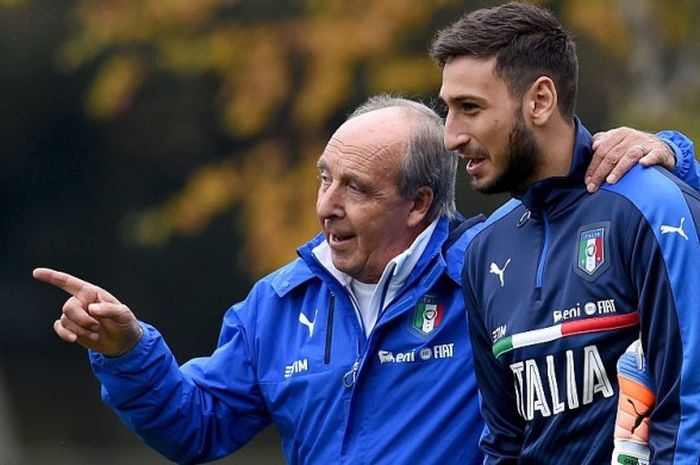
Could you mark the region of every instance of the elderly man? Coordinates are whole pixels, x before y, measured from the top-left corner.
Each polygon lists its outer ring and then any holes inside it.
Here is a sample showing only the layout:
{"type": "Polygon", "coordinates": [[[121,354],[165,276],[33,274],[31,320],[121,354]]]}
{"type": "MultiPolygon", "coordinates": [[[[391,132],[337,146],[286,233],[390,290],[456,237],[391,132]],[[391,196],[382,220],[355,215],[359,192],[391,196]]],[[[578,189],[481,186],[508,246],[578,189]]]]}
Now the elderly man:
{"type": "MultiPolygon", "coordinates": [[[[477,442],[482,429],[460,282],[466,243],[482,218],[465,220],[454,212],[454,186],[457,162],[455,155],[444,148],[441,118],[422,104],[383,96],[369,99],[335,132],[318,161],[320,184],[316,209],[323,232],[298,250],[298,259],[258,281],[246,299],[226,312],[217,350],[208,357],[192,360],[180,367],[155,328],[139,321],[129,309],[107,291],[72,276],[47,269],[36,269],[33,276],[72,293],[54,327],[60,337],[90,349],[90,360],[103,388],[103,397],[127,425],[153,447],[173,460],[190,463],[215,459],[238,449],[272,422],[280,433],[288,463],[327,464],[481,463],[477,442]]],[[[624,152],[636,142],[633,137],[618,148],[624,152]]],[[[664,150],[664,143],[654,140],[649,148],[664,150]]]]}

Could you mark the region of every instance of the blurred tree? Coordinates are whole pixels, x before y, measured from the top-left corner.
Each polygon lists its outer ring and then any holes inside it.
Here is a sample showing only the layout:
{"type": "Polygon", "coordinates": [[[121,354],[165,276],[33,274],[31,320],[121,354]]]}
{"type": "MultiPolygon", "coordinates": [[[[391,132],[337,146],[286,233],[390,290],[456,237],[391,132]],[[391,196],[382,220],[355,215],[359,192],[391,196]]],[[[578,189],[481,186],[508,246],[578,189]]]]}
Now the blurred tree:
{"type": "MultiPolygon", "coordinates": [[[[157,246],[177,234],[195,234],[221,214],[240,204],[252,276],[269,270],[288,260],[294,247],[317,231],[313,208],[315,191],[313,162],[322,149],[328,134],[342,119],[342,115],[366,95],[384,90],[415,95],[434,95],[440,76],[424,53],[438,17],[459,7],[457,0],[418,2],[407,0],[257,0],[81,0],[74,15],[80,30],[63,46],[59,62],[68,71],[94,62],[99,65],[86,103],[89,113],[106,120],[124,112],[155,73],[213,77],[217,87],[217,115],[222,128],[238,143],[237,148],[196,170],[178,193],[130,218],[127,238],[137,244],[157,246]]],[[[615,109],[614,122],[656,128],[660,121],[700,136],[700,119],[695,109],[700,98],[700,61],[694,46],[699,34],[693,26],[700,18],[699,7],[693,0],[563,0],[536,2],[556,9],[575,32],[594,42],[621,66],[603,79],[610,89],[607,96],[615,109]]],[[[588,108],[596,102],[579,103],[588,108]]]]}
{"type": "Polygon", "coordinates": [[[183,188],[169,199],[131,218],[129,239],[141,245],[160,245],[174,234],[197,234],[210,220],[237,205],[241,205],[251,263],[248,269],[255,276],[288,260],[294,247],[317,232],[314,210],[316,184],[314,162],[322,150],[329,132],[364,94],[387,90],[416,94],[432,94],[440,77],[424,52],[429,41],[429,18],[451,0],[427,3],[408,0],[298,1],[236,1],[212,0],[193,2],[182,0],[82,0],[74,14],[80,30],[63,47],[58,61],[66,71],[95,62],[100,63],[87,99],[87,110],[94,116],[105,120],[123,113],[138,96],[139,91],[153,73],[164,72],[178,75],[213,76],[218,84],[218,108],[220,123],[241,148],[195,170],[183,188]]]}
{"type": "Polygon", "coordinates": [[[593,39],[601,50],[609,54],[621,63],[614,76],[606,82],[612,105],[615,124],[637,125],[651,129],[657,128],[659,124],[680,129],[696,139],[700,136],[700,114],[697,110],[700,99],[700,51],[697,46],[700,39],[700,32],[696,26],[700,18],[700,4],[694,0],[571,0],[564,3],[565,20],[581,33],[593,39]]]}

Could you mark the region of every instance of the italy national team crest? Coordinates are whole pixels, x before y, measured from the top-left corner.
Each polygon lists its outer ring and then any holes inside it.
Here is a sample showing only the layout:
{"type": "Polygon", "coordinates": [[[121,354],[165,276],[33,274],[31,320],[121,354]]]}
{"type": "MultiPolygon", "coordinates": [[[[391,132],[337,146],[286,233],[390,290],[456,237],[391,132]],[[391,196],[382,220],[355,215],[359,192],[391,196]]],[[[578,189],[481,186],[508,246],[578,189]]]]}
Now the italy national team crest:
{"type": "Polygon", "coordinates": [[[577,272],[584,277],[591,278],[595,277],[604,271],[609,264],[607,239],[609,227],[609,222],[604,222],[585,226],[579,229],[577,253],[577,272]]]}
{"type": "Polygon", "coordinates": [[[427,295],[421,298],[415,309],[413,319],[412,327],[423,334],[427,335],[434,331],[441,323],[443,316],[443,305],[437,301],[434,297],[427,295]]]}

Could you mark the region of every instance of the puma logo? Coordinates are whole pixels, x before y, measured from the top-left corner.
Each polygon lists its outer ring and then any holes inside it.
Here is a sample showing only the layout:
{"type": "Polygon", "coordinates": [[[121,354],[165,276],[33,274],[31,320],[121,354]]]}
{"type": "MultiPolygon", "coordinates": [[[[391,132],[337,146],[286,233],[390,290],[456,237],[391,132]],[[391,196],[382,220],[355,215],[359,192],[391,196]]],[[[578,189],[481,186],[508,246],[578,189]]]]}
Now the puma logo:
{"type": "Polygon", "coordinates": [[[316,320],[314,318],[314,321],[310,321],[306,315],[302,312],[300,312],[299,315],[299,322],[303,325],[307,327],[309,332],[309,337],[313,336],[314,329],[316,320]]]}
{"type": "Polygon", "coordinates": [[[685,220],[685,217],[681,217],[680,224],[678,227],[666,225],[661,225],[661,233],[664,234],[672,233],[676,233],[683,237],[686,241],[689,240],[686,234],[683,229],[683,224],[685,220]]]}
{"type": "Polygon", "coordinates": [[[639,413],[636,407],[636,405],[630,398],[626,400],[631,404],[636,416],[636,418],[633,426],[631,429],[631,433],[634,434],[635,430],[640,426],[645,418],[650,418],[651,408],[647,410],[647,411],[643,413],[639,413]]]}
{"type": "Polygon", "coordinates": [[[501,270],[495,262],[491,262],[489,272],[498,276],[500,282],[500,286],[504,288],[504,273],[511,260],[509,257],[501,270]]]}

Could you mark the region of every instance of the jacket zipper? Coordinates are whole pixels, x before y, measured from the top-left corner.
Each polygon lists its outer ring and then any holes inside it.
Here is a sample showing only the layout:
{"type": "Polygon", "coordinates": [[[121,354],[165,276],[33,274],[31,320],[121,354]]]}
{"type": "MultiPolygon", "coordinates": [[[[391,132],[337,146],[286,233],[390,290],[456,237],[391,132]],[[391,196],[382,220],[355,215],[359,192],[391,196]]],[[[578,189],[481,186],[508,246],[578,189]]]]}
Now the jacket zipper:
{"type": "Polygon", "coordinates": [[[358,358],[353,364],[350,370],[344,374],[343,379],[343,386],[347,389],[351,389],[354,385],[356,381],[357,377],[357,373],[360,366],[361,360],[358,356],[358,358]]]}
{"type": "MultiPolygon", "coordinates": [[[[357,379],[357,374],[361,365],[363,358],[360,341],[358,338],[357,358],[348,372],[344,375],[343,382],[344,386],[348,389],[351,389],[354,385],[357,379]]],[[[397,264],[393,263],[391,268],[387,271],[387,279],[381,290],[381,294],[375,326],[370,333],[370,339],[379,322],[380,318],[382,315],[385,301],[389,286],[391,282],[391,277],[397,264]]],[[[365,352],[368,350],[370,342],[368,338],[364,347],[365,352]]],[[[360,317],[362,325],[363,337],[365,333],[364,323],[360,317]]],[[[354,305],[358,305],[355,298],[354,305]]],[[[359,310],[357,312],[359,316],[359,310]]]]}
{"type": "Polygon", "coordinates": [[[325,344],[324,362],[327,366],[330,363],[331,349],[334,318],[335,294],[331,291],[327,315],[327,324],[325,344]]]}
{"type": "Polygon", "coordinates": [[[547,261],[550,244],[550,238],[551,234],[549,221],[545,213],[542,213],[542,215],[544,226],[544,237],[542,249],[539,259],[536,279],[535,300],[540,300],[541,296],[541,290],[543,283],[543,279],[544,269],[547,261]]]}

